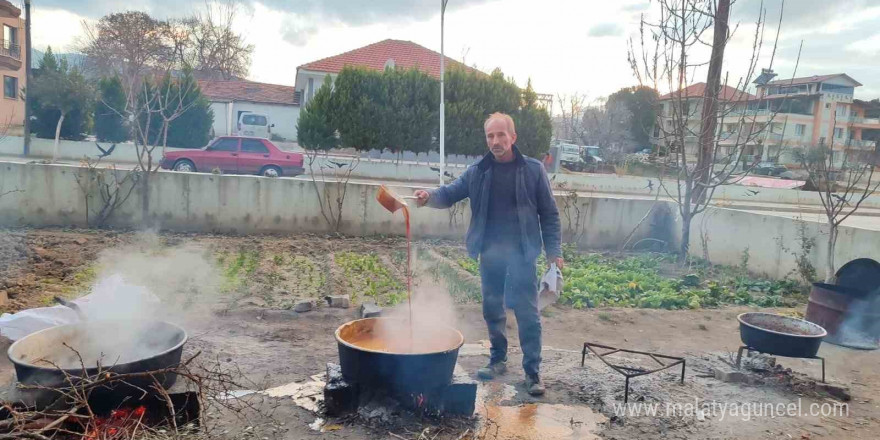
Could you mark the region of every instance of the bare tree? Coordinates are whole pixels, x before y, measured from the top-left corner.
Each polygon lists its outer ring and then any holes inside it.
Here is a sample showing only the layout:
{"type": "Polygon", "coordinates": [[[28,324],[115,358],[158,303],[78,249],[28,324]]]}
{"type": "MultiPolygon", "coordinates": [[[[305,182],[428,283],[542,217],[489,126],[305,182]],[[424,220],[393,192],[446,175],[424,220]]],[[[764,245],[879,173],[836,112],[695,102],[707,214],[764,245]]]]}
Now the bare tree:
{"type": "Polygon", "coordinates": [[[136,11],[129,11],[105,15],[95,24],[83,23],[83,41],[81,49],[88,61],[88,68],[103,76],[114,72],[129,83],[125,85],[127,90],[137,92],[137,83],[155,66],[166,65],[173,55],[168,38],[168,23],[154,18],[144,12],[136,11]]]}
{"type": "Polygon", "coordinates": [[[181,65],[190,66],[201,77],[226,80],[246,78],[255,46],[246,42],[244,36],[233,29],[239,10],[237,0],[227,0],[219,4],[206,3],[205,10],[190,17],[170,22],[169,29],[169,40],[172,44],[174,55],[181,65]]]}
{"type": "MultiPolygon", "coordinates": [[[[745,160],[754,149],[766,127],[770,126],[781,106],[760,119],[745,106],[762,102],[745,91],[754,76],[763,45],[766,12],[762,8],[755,24],[751,57],[747,60],[744,74],[729,87],[729,73],[722,75],[725,49],[739,26],[729,27],[731,0],[658,0],[659,19],[654,23],[641,19],[639,48],[630,40],[628,59],[639,84],[672,91],[665,114],[659,115],[656,125],[659,133],[655,140],[669,151],[676,153],[676,177],[673,191],[665,183],[660,186],[668,196],[677,202],[682,220],[682,239],[679,251],[681,260],[685,261],[688,253],[692,218],[706,210],[717,188],[721,185],[737,182],[751,171],[756,161],[745,160]],[[706,80],[702,90],[691,88],[697,75],[704,73],[706,80]],[[727,124],[739,127],[734,133],[721,133],[718,127],[727,124]],[[695,143],[694,160],[690,159],[685,147],[695,143]],[[709,50],[708,60],[699,57],[709,50]],[[712,40],[707,42],[706,35],[711,30],[712,40]]],[[[780,15],[777,37],[782,20],[780,15]]]]}
{"type": "Polygon", "coordinates": [[[606,98],[601,98],[596,100],[594,104],[584,109],[582,120],[583,133],[582,142],[587,145],[595,145],[612,152],[618,153],[622,151],[626,145],[632,144],[631,128],[630,130],[632,114],[622,102],[610,101],[606,98]]]}
{"type": "Polygon", "coordinates": [[[557,139],[573,141],[579,143],[584,143],[585,128],[583,125],[583,118],[588,95],[576,92],[568,95],[562,94],[556,94],[560,105],[561,115],[556,117],[554,123],[555,136],[557,139]]]}
{"type": "MultiPolygon", "coordinates": [[[[875,175],[875,167],[872,160],[864,160],[850,146],[848,141],[838,145],[834,145],[834,136],[830,136],[831,141],[830,145],[820,145],[807,149],[795,149],[794,156],[808,173],[809,184],[817,189],[825,213],[828,230],[827,252],[825,264],[825,282],[831,282],[835,275],[835,250],[841,224],[858,210],[863,202],[877,191],[880,181],[875,175]]],[[[832,120],[836,126],[836,114],[832,120]]]]}

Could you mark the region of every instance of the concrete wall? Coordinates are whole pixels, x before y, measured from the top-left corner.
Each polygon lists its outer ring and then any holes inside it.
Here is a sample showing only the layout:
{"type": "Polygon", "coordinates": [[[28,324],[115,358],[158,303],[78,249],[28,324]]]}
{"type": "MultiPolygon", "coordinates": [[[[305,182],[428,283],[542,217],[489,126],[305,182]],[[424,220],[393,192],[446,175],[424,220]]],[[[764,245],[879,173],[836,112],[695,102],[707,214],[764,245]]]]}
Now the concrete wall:
{"type": "MultiPolygon", "coordinates": [[[[717,264],[740,265],[744,251],[748,250],[750,271],[774,278],[784,278],[798,268],[793,253],[801,253],[800,237],[802,228],[804,236],[815,240],[815,245],[809,257],[820,278],[824,278],[827,253],[828,228],[824,223],[806,222],[783,217],[766,215],[721,208],[711,208],[692,221],[690,244],[690,254],[703,256],[703,248],[700,237],[703,232],[708,238],[708,252],[710,261],[717,264]]],[[[880,232],[849,227],[841,227],[835,250],[835,264],[838,268],[851,259],[866,257],[880,261],[880,232]]],[[[677,219],[676,235],[680,237],[680,219],[677,219]]]]}
{"type": "MultiPolygon", "coordinates": [[[[151,227],[180,231],[247,233],[264,233],[329,232],[321,212],[316,192],[328,190],[332,201],[341,187],[335,183],[318,184],[318,189],[309,181],[282,178],[274,179],[252,176],[225,176],[191,173],[161,172],[151,176],[147,217],[143,216],[143,194],[138,187],[110,220],[109,225],[122,228],[151,227]]],[[[0,163],[0,187],[3,191],[20,190],[0,198],[0,226],[87,226],[85,196],[75,180],[87,181],[89,169],[66,165],[22,164],[0,163]]],[[[582,245],[594,248],[612,248],[620,244],[651,207],[651,201],[617,199],[581,198],[574,202],[560,197],[558,202],[566,237],[577,238],[582,245]]],[[[378,185],[349,184],[343,208],[341,232],[353,235],[402,234],[404,230],[402,213],[391,215],[375,201],[378,185]]],[[[456,210],[413,209],[412,214],[412,230],[415,237],[463,238],[469,221],[469,205],[463,204],[456,210]]],[[[647,221],[636,235],[636,240],[653,232],[652,221],[647,221]]],[[[92,218],[101,205],[93,193],[89,212],[92,218]]],[[[417,187],[391,186],[401,194],[411,194],[417,187]]],[[[121,179],[126,171],[117,171],[121,179]]]]}
{"type": "MultiPolygon", "coordinates": [[[[122,228],[152,227],[178,231],[243,233],[326,233],[329,229],[321,213],[317,192],[329,191],[331,201],[342,186],[332,183],[314,185],[309,181],[282,178],[275,179],[252,176],[223,176],[207,174],[161,172],[151,176],[147,217],[143,216],[143,194],[138,188],[110,220],[109,225],[122,228]]],[[[792,252],[799,252],[798,238],[800,222],[790,219],[714,207],[693,220],[690,244],[692,254],[703,256],[701,233],[709,237],[707,244],[710,261],[717,264],[737,265],[748,248],[750,270],[776,278],[784,277],[797,267],[792,252]]],[[[565,239],[593,249],[617,249],[639,224],[630,244],[648,237],[664,240],[674,250],[681,238],[681,224],[672,203],[620,198],[579,197],[559,195],[557,199],[565,239]],[[638,224],[653,207],[652,214],[638,224]]],[[[0,226],[87,226],[85,197],[76,180],[86,181],[88,169],[66,165],[21,164],[0,162],[0,192],[19,190],[0,198],[0,226]]],[[[401,213],[391,214],[375,202],[378,185],[349,184],[343,207],[341,232],[352,235],[401,234],[405,230],[401,213]]],[[[412,214],[413,235],[418,238],[463,238],[469,221],[469,205],[463,204],[456,210],[413,209],[412,214]]],[[[880,260],[880,232],[842,227],[836,251],[837,266],[859,256],[880,260]]],[[[810,257],[819,274],[823,277],[828,231],[820,223],[804,223],[805,236],[816,238],[816,245],[810,257]]],[[[96,195],[92,194],[89,211],[92,218],[101,205],[96,195]]],[[[417,186],[391,186],[399,194],[411,194],[417,186]]],[[[121,178],[126,171],[118,171],[121,178]]]]}
{"type": "MultiPolygon", "coordinates": [[[[96,159],[100,153],[96,146],[94,141],[81,141],[59,140],[59,160],[79,161],[86,157],[96,159]]],[[[47,159],[52,157],[54,145],[54,140],[31,137],[31,157],[35,160],[47,159]]],[[[137,153],[133,143],[121,143],[116,146],[110,158],[112,162],[131,163],[137,162],[137,153]]],[[[0,155],[15,156],[21,156],[23,149],[23,138],[16,136],[8,136],[0,139],[0,155]]],[[[161,159],[161,146],[155,150],[155,160],[161,159]]],[[[173,148],[169,147],[166,151],[186,151],[190,149],[173,148]]],[[[111,143],[100,142],[103,149],[109,147],[111,143]]]]}
{"type": "MultiPolygon", "coordinates": [[[[654,196],[658,190],[658,179],[645,177],[609,174],[559,174],[553,176],[554,185],[583,192],[634,194],[646,197],[654,196]],[[647,188],[649,180],[653,182],[653,192],[647,188]]],[[[713,200],[717,203],[773,203],[795,205],[811,205],[822,207],[818,193],[798,190],[763,188],[751,188],[758,191],[756,195],[748,192],[746,187],[738,185],[728,185],[717,188],[713,200]]],[[[438,173],[429,168],[437,166],[407,161],[400,162],[361,160],[351,176],[355,177],[432,184],[438,181],[438,173]]],[[[93,142],[62,141],[59,148],[59,159],[77,161],[84,156],[96,158],[99,153],[93,142]]],[[[8,136],[0,140],[0,155],[17,156],[22,153],[22,137],[8,136]]],[[[32,155],[35,160],[49,158],[52,154],[53,140],[32,138],[32,155]]],[[[111,157],[113,161],[134,163],[137,159],[133,143],[119,144],[111,157]]],[[[322,165],[329,170],[338,168],[328,162],[351,162],[351,157],[330,156],[328,160],[320,156],[314,166],[316,172],[322,165]]],[[[467,165],[447,163],[447,171],[457,177],[466,169],[467,165]]],[[[880,208],[880,195],[874,195],[862,203],[863,207],[880,208]]],[[[168,148],[169,152],[180,149],[168,148]]],[[[420,156],[416,160],[426,160],[420,156]]]]}

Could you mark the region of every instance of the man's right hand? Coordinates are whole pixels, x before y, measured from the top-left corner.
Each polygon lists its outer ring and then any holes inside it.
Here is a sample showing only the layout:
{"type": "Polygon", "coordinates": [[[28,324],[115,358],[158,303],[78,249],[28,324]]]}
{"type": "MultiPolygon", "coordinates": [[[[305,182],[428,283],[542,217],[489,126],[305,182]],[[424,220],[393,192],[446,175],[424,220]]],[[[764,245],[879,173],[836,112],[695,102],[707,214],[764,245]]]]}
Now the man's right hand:
{"type": "Polygon", "coordinates": [[[430,193],[424,190],[418,190],[413,193],[416,198],[416,204],[418,207],[422,207],[426,205],[430,197],[430,193]]]}

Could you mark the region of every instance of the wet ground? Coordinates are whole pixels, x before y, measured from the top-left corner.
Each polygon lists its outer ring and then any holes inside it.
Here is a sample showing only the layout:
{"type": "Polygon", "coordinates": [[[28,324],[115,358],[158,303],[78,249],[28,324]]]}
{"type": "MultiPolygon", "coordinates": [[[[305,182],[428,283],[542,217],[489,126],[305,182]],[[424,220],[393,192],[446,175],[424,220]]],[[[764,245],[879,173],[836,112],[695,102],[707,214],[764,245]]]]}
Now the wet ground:
{"type": "MultiPolygon", "coordinates": [[[[820,375],[818,360],[776,358],[779,367],[762,372],[749,371],[747,383],[730,383],[715,379],[713,369],[728,371],[740,343],[736,315],[750,309],[736,307],[678,311],[623,309],[576,310],[554,306],[543,317],[544,330],[542,375],[549,392],[538,400],[524,392],[514,317],[508,318],[511,349],[508,374],[482,385],[474,419],[430,419],[402,412],[388,414],[387,420],[364,421],[360,416],[330,419],[298,406],[290,396],[253,395],[240,397],[261,411],[238,414],[210,408],[205,421],[216,438],[294,439],[311,438],[344,439],[590,439],[817,438],[874,439],[880,427],[880,406],[876,396],[880,386],[880,352],[851,350],[823,343],[819,355],[826,357],[828,382],[849,387],[848,415],[780,415],[731,414],[732,405],[765,404],[799,405],[805,411],[813,404],[839,405],[841,400],[817,389],[814,379],[820,375]],[[680,371],[674,369],[632,380],[629,406],[621,410],[625,379],[591,355],[581,367],[581,348],[585,341],[686,357],[688,366],[684,385],[678,382],[680,371]],[[686,410],[694,402],[729,406],[726,413],[686,410]],[[659,407],[658,415],[633,414],[647,405],[659,407]]],[[[356,310],[322,307],[304,314],[281,308],[272,295],[290,296],[283,292],[263,291],[273,280],[272,276],[260,283],[258,300],[241,301],[249,286],[219,294],[216,278],[230,282],[228,261],[221,265],[202,250],[236,252],[242,245],[256,246],[270,255],[282,249],[320,261],[320,254],[341,248],[365,254],[373,252],[393,259],[400,241],[338,241],[312,237],[277,238],[273,237],[161,236],[145,240],[163,245],[184,246],[191,241],[202,245],[181,254],[146,251],[146,257],[127,258],[154,247],[143,245],[144,236],[54,230],[7,235],[0,242],[7,274],[0,282],[16,290],[7,308],[41,306],[49,293],[66,293],[64,286],[86,281],[89,273],[99,276],[107,268],[128,273],[163,294],[163,301],[172,306],[163,317],[182,324],[191,335],[185,353],[201,352],[203,358],[243,373],[248,389],[265,390],[315,380],[338,355],[333,330],[356,316],[356,310]]],[[[486,333],[479,304],[455,304],[449,298],[450,287],[444,280],[417,275],[417,295],[435,300],[418,302],[423,309],[452,323],[464,333],[466,344],[459,356],[460,367],[472,373],[487,362],[486,333]]],[[[646,359],[622,354],[617,359],[627,365],[645,365],[646,359]]],[[[255,267],[254,272],[287,276],[295,270],[285,266],[284,271],[255,267]]],[[[0,365],[0,379],[12,379],[11,364],[0,365]]]]}

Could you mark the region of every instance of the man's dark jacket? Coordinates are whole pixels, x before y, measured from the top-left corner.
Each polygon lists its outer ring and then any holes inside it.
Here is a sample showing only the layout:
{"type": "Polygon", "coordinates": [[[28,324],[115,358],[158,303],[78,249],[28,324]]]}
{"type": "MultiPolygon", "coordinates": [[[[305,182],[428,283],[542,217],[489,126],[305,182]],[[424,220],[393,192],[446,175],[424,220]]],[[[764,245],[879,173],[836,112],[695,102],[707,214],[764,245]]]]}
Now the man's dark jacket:
{"type": "MultiPolygon", "coordinates": [[[[543,165],[537,160],[522,155],[514,144],[516,170],[516,198],[517,212],[521,234],[522,248],[527,259],[536,259],[541,252],[542,244],[546,250],[548,260],[557,257],[561,257],[561,231],[558,211],[547,174],[543,165]]],[[[451,183],[430,191],[427,206],[435,208],[448,208],[464,198],[470,198],[471,220],[466,237],[467,250],[471,257],[476,258],[481,251],[485,234],[488,207],[491,190],[493,156],[488,152],[481,160],[471,166],[459,177],[451,183]]]]}

